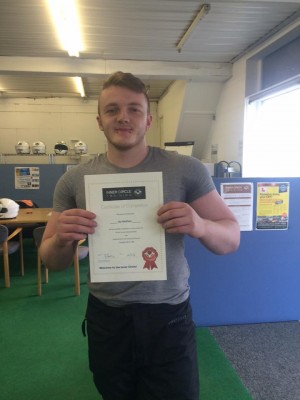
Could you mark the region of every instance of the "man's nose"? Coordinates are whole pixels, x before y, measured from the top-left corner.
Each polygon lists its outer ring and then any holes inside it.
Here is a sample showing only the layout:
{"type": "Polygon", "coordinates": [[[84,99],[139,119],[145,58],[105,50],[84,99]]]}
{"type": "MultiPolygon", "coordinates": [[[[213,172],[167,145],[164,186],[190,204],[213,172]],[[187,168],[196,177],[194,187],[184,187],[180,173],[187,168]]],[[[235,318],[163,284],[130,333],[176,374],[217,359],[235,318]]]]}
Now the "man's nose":
{"type": "Polygon", "coordinates": [[[120,109],[118,115],[118,120],[119,122],[128,123],[129,121],[129,116],[127,111],[124,107],[124,109],[120,109]]]}

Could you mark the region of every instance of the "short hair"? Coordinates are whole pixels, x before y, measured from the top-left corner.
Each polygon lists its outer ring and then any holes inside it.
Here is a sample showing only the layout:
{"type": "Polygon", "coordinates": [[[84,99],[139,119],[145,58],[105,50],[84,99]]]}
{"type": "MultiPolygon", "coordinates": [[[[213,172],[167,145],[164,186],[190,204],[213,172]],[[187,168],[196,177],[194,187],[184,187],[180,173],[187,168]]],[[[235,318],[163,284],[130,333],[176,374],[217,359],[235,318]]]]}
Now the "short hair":
{"type": "MultiPolygon", "coordinates": [[[[102,90],[104,90],[112,86],[116,86],[123,87],[135,92],[144,94],[147,104],[147,109],[150,113],[150,100],[148,94],[148,87],[144,83],[144,82],[137,77],[130,73],[125,73],[121,71],[117,71],[111,75],[104,81],[103,85],[102,90]]],[[[100,114],[100,109],[99,105],[100,101],[100,97],[99,95],[98,108],[100,114]]]]}

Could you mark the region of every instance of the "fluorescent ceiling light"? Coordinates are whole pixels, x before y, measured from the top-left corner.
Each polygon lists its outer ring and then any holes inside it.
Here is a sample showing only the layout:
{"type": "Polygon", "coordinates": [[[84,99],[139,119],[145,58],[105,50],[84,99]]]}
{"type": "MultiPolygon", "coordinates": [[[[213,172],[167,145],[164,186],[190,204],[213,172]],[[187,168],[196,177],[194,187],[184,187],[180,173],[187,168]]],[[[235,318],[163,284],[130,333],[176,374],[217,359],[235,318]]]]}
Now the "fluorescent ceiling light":
{"type": "Polygon", "coordinates": [[[210,9],[210,5],[208,4],[203,4],[200,9],[197,15],[188,28],[176,46],[178,52],[181,52],[182,48],[200,21],[209,13],[210,9]]]}
{"type": "Polygon", "coordinates": [[[80,93],[81,97],[86,97],[86,96],[84,88],[83,82],[81,77],[74,77],[75,82],[77,91],[78,92],[80,93]]]}
{"type": "Polygon", "coordinates": [[[55,28],[63,49],[67,51],[70,56],[79,57],[79,52],[83,51],[83,47],[80,30],[79,21],[76,8],[75,0],[48,0],[49,7],[55,28]]]}

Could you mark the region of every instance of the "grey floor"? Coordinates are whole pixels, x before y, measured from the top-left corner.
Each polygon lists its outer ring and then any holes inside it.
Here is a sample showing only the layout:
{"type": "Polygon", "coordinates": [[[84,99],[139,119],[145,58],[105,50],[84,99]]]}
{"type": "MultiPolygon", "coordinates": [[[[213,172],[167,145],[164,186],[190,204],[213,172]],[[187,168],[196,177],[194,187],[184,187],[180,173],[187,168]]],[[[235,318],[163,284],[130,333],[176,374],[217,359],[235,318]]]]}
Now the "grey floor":
{"type": "Polygon", "coordinates": [[[210,331],[213,335],[228,358],[236,370],[244,384],[248,389],[254,400],[300,400],[300,324],[297,320],[292,322],[285,322],[273,323],[211,327],[210,331]]]}

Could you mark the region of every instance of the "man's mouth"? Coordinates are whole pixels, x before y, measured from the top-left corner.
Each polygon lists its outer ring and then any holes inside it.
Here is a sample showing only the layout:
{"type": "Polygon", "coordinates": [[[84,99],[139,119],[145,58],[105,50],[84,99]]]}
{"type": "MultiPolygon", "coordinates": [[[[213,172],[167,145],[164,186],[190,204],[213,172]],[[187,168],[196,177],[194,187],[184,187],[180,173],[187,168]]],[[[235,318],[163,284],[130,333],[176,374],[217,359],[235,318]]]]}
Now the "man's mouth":
{"type": "Polygon", "coordinates": [[[132,128],[117,128],[114,130],[118,133],[122,133],[120,134],[127,133],[132,133],[133,129],[132,131],[132,128]]]}

